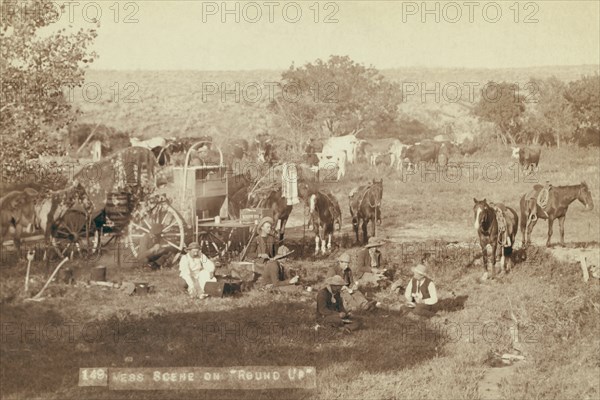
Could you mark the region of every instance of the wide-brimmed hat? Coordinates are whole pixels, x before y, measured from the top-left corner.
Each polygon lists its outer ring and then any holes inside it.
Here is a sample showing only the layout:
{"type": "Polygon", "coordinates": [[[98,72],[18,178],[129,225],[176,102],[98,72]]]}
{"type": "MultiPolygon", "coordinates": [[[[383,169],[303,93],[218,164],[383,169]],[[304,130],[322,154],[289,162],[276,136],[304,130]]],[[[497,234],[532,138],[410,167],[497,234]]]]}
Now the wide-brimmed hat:
{"type": "Polygon", "coordinates": [[[191,243],[187,245],[186,249],[188,250],[197,249],[201,249],[199,243],[195,242],[191,242],[191,243]]]}
{"type": "Polygon", "coordinates": [[[418,264],[417,266],[411,268],[411,270],[413,273],[417,273],[422,275],[426,277],[431,279],[427,272],[427,268],[426,266],[422,264],[418,264]]]}
{"type": "Polygon", "coordinates": [[[282,247],[279,247],[277,253],[275,257],[273,257],[273,260],[277,260],[286,257],[294,252],[294,250],[292,250],[290,251],[288,247],[284,246],[280,246],[282,247]]]}
{"type": "Polygon", "coordinates": [[[340,276],[339,275],[335,275],[326,279],[325,282],[326,285],[345,286],[346,284],[345,280],[340,276]]]}
{"type": "Polygon", "coordinates": [[[150,234],[155,235],[157,235],[161,234],[164,228],[163,228],[162,224],[158,223],[154,224],[150,227],[150,234]]]}
{"type": "Polygon", "coordinates": [[[339,262],[343,262],[350,263],[351,258],[349,254],[346,252],[342,254],[341,254],[338,259],[339,262]]]}
{"type": "Polygon", "coordinates": [[[268,222],[272,225],[274,224],[273,218],[268,216],[260,219],[257,226],[257,229],[260,229],[264,224],[268,222]]]}
{"type": "Polygon", "coordinates": [[[366,246],[365,244],[365,248],[367,248],[383,246],[384,244],[383,242],[374,237],[371,237],[371,239],[370,237],[366,246]]]}

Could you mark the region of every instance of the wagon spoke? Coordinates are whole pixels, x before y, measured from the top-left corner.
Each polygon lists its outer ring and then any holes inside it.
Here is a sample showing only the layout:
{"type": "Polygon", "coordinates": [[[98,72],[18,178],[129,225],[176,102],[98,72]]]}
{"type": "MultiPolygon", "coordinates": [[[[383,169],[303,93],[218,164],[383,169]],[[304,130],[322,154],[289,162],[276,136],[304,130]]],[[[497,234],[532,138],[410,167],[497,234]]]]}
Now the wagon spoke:
{"type": "Polygon", "coordinates": [[[171,246],[175,248],[179,249],[179,246],[178,246],[172,242],[166,239],[162,239],[166,242],[171,246]]]}

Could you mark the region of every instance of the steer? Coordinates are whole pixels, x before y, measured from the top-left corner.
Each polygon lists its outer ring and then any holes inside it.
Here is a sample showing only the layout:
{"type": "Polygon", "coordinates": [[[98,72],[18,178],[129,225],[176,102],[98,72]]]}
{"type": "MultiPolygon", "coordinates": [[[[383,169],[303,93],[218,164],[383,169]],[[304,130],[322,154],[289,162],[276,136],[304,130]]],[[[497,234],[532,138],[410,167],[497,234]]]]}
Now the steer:
{"type": "Polygon", "coordinates": [[[527,175],[531,172],[533,172],[534,167],[537,168],[539,161],[541,153],[541,148],[534,149],[526,147],[521,148],[519,147],[512,147],[512,157],[518,160],[520,165],[524,168],[527,175]]]}

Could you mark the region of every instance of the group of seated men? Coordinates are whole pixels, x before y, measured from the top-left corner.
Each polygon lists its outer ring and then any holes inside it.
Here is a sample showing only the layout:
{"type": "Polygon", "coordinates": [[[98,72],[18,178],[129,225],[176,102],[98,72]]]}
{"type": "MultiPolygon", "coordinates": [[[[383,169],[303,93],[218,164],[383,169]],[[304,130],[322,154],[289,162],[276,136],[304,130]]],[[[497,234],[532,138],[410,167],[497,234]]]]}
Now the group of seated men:
{"type": "MultiPolygon", "coordinates": [[[[361,326],[360,321],[352,316],[353,311],[372,311],[381,305],[376,301],[367,299],[362,290],[372,286],[377,286],[379,281],[383,279],[386,269],[382,268],[382,256],[379,248],[384,244],[372,236],[365,247],[358,252],[356,265],[351,269],[351,257],[349,253],[343,253],[338,259],[336,264],[329,267],[323,286],[317,295],[317,318],[320,324],[337,327],[352,331],[361,326]]],[[[255,259],[254,274],[254,288],[275,288],[282,291],[305,291],[298,277],[288,278],[283,264],[279,261],[294,253],[285,246],[276,246],[277,241],[272,233],[273,219],[266,216],[258,223],[256,239],[251,245],[251,259],[255,259]]],[[[192,297],[207,298],[204,289],[207,282],[215,282],[215,263],[202,253],[198,243],[194,242],[187,246],[187,253],[180,258],[179,265],[180,287],[192,297]]],[[[429,318],[435,314],[435,305],[438,300],[435,285],[428,273],[425,265],[419,264],[412,268],[413,277],[406,286],[404,294],[407,305],[416,315],[429,318]]],[[[153,269],[164,256],[159,250],[160,246],[156,243],[157,229],[150,229],[150,235],[146,235],[142,241],[139,254],[153,269]]],[[[398,280],[392,285],[391,290],[396,291],[401,287],[398,280]]]]}

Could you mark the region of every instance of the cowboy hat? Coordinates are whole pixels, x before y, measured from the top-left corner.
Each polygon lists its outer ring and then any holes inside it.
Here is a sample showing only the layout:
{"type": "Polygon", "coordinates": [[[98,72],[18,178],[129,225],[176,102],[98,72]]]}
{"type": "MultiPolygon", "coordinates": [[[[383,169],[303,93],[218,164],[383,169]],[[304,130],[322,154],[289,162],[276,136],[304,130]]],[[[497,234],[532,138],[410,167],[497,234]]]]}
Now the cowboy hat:
{"type": "Polygon", "coordinates": [[[366,246],[365,244],[365,248],[377,247],[382,246],[385,244],[374,237],[371,237],[371,239],[370,237],[366,246]]]}
{"type": "Polygon", "coordinates": [[[273,260],[277,260],[286,257],[294,252],[294,250],[290,251],[287,246],[282,246],[278,248],[277,254],[274,258],[273,256],[273,260]]]}
{"type": "Polygon", "coordinates": [[[411,268],[411,271],[414,273],[419,274],[431,279],[431,278],[427,273],[427,268],[426,266],[422,264],[418,264],[417,266],[411,268]]]}
{"type": "Polygon", "coordinates": [[[190,242],[192,243],[188,244],[186,248],[187,250],[198,249],[198,250],[201,249],[200,245],[196,242],[190,242]]]}
{"type": "Polygon", "coordinates": [[[150,234],[154,235],[158,235],[162,233],[163,229],[163,228],[162,224],[158,223],[157,224],[153,224],[150,229],[150,234]]]}
{"type": "Polygon", "coordinates": [[[258,223],[257,228],[258,229],[260,229],[262,226],[263,225],[268,222],[272,225],[274,224],[273,218],[271,217],[266,216],[266,217],[261,218],[258,223]]]}
{"type": "Polygon", "coordinates": [[[351,257],[350,259],[350,255],[346,252],[342,254],[341,254],[339,258],[338,259],[339,262],[343,262],[350,263],[351,257]]]}
{"type": "Polygon", "coordinates": [[[334,285],[335,286],[344,286],[347,284],[346,283],[342,277],[338,275],[337,275],[330,277],[325,280],[325,284],[330,286],[334,285]]]}

